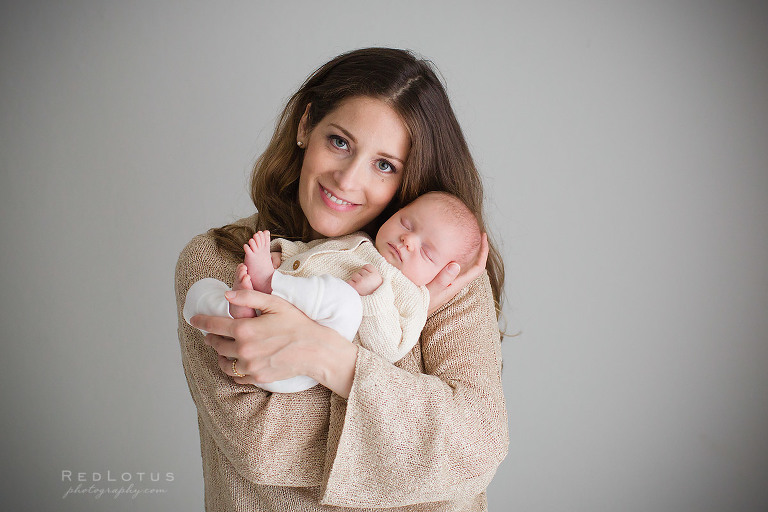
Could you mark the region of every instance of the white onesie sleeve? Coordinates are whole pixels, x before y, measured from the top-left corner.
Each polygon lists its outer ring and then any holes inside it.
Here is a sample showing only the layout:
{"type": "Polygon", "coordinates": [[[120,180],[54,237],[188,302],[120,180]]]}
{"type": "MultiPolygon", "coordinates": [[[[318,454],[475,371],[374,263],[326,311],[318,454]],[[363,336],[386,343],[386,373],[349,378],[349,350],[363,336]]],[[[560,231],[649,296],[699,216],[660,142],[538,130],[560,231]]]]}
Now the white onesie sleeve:
{"type": "MultiPolygon", "coordinates": [[[[190,324],[190,317],[200,314],[212,316],[220,316],[232,318],[229,312],[229,303],[223,294],[231,289],[223,282],[213,278],[204,278],[192,284],[186,295],[183,311],[183,318],[190,324]]],[[[208,332],[200,330],[205,334],[208,332]]]]}
{"type": "Polygon", "coordinates": [[[334,329],[351,342],[354,338],[362,320],[362,302],[360,296],[351,285],[340,279],[327,274],[307,277],[300,277],[283,274],[279,271],[275,271],[272,278],[273,295],[277,295],[293,304],[310,318],[323,325],[334,329]]]}
{"type": "MultiPolygon", "coordinates": [[[[272,279],[273,294],[290,302],[312,319],[323,325],[334,329],[351,342],[355,336],[362,318],[362,305],[360,297],[352,287],[342,280],[326,274],[318,276],[302,277],[289,276],[275,270],[272,279]]],[[[194,283],[187,292],[182,316],[189,323],[190,318],[197,314],[216,316],[232,317],[229,312],[229,303],[223,294],[231,289],[223,282],[212,278],[204,278],[194,283]]],[[[275,393],[289,393],[303,391],[316,385],[318,381],[306,376],[298,376],[269,383],[259,383],[258,387],[275,393]]]]}

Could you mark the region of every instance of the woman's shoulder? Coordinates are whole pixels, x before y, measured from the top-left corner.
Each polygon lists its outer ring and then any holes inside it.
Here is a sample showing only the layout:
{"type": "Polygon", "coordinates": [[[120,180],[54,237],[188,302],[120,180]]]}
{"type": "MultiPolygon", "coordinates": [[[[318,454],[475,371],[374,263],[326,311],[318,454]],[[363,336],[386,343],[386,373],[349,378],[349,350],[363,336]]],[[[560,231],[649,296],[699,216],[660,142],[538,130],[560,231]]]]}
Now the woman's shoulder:
{"type": "MultiPolygon", "coordinates": [[[[207,231],[193,237],[185,246],[182,250],[179,257],[179,261],[192,262],[199,260],[205,261],[206,260],[224,258],[217,247],[216,239],[213,233],[215,228],[212,228],[207,231]]],[[[250,216],[239,219],[231,223],[230,226],[254,228],[258,213],[250,216]]]]}
{"type": "MultiPolygon", "coordinates": [[[[233,270],[237,263],[226,256],[218,247],[212,229],[206,232],[196,235],[184,246],[179,255],[176,266],[175,279],[177,287],[187,287],[197,280],[207,277],[218,279],[229,284],[233,276],[233,270]]],[[[234,221],[233,225],[244,226],[252,226],[255,221],[255,215],[234,221]]]]}
{"type": "Polygon", "coordinates": [[[216,259],[221,258],[213,234],[209,231],[195,236],[189,241],[181,251],[178,258],[177,267],[182,266],[193,265],[199,262],[203,262],[216,259]]]}

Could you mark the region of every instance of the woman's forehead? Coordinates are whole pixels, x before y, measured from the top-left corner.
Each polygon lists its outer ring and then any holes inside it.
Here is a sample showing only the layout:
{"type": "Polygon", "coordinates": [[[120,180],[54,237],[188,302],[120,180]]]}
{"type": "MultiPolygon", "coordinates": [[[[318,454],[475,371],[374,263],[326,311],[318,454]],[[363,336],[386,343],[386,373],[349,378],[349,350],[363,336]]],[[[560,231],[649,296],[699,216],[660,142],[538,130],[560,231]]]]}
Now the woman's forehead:
{"type": "Polygon", "coordinates": [[[391,107],[381,100],[368,97],[353,97],[342,102],[339,106],[324,117],[319,124],[332,125],[342,128],[353,143],[364,144],[377,152],[387,153],[391,158],[405,162],[411,145],[411,141],[405,124],[399,115],[391,107]]]}

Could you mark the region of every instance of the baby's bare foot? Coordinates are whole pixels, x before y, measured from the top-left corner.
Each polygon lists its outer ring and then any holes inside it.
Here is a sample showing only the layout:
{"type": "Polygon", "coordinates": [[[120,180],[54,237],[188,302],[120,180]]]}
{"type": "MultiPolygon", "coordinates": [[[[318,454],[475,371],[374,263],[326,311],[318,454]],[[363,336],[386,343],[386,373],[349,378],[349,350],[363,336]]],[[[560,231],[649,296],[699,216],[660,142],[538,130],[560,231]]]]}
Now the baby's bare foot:
{"type": "MultiPolygon", "coordinates": [[[[236,274],[232,289],[235,290],[252,290],[253,288],[249,274],[248,274],[246,265],[241,263],[238,266],[236,270],[236,274]]],[[[251,318],[256,316],[255,309],[244,306],[235,305],[230,303],[229,308],[230,315],[234,318],[251,318]]]]}
{"type": "Polygon", "coordinates": [[[272,293],[271,281],[274,270],[272,258],[270,251],[270,232],[265,230],[256,232],[244,247],[245,251],[245,256],[244,260],[254,290],[266,293],[272,293]]]}
{"type": "Polygon", "coordinates": [[[369,295],[375,291],[382,283],[383,279],[377,270],[371,264],[367,264],[354,273],[350,277],[346,282],[356,290],[360,296],[364,296],[369,295]]]}
{"type": "Polygon", "coordinates": [[[275,269],[279,268],[282,262],[282,257],[281,252],[272,252],[271,254],[272,264],[274,269],[275,269]]]}

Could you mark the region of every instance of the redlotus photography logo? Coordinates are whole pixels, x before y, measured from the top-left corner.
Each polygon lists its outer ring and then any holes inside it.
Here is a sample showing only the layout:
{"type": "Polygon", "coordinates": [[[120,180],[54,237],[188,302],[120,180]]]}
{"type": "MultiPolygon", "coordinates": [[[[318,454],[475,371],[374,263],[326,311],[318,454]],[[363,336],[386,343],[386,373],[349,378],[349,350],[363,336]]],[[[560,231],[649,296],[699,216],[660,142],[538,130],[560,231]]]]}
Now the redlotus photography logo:
{"type": "Polygon", "coordinates": [[[139,495],[163,495],[168,493],[168,488],[175,478],[172,472],[149,471],[143,472],[125,472],[108,470],[95,472],[84,472],[65,469],[60,472],[63,485],[63,492],[62,499],[70,499],[77,496],[83,496],[98,499],[110,497],[115,499],[122,498],[136,499],[139,495]]]}

